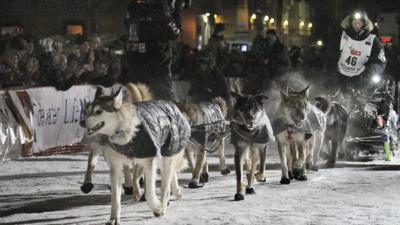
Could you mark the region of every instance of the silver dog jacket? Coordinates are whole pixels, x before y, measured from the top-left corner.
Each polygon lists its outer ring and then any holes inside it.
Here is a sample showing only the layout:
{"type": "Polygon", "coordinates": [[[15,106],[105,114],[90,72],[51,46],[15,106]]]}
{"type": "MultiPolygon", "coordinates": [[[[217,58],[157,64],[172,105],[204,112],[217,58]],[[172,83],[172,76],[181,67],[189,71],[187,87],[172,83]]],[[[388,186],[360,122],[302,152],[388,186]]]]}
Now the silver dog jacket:
{"type": "Polygon", "coordinates": [[[191,137],[199,143],[204,143],[213,141],[218,137],[216,136],[224,135],[226,128],[225,119],[223,114],[218,104],[207,102],[200,102],[199,105],[201,115],[201,119],[196,123],[192,124],[193,129],[192,130],[191,137]]]}
{"type": "Polygon", "coordinates": [[[188,122],[181,113],[174,103],[167,101],[151,101],[134,104],[141,123],[139,126],[139,130],[134,138],[129,143],[125,145],[111,144],[115,150],[129,158],[143,158],[154,157],[158,155],[165,156],[171,156],[177,154],[185,148],[190,136],[190,127],[188,122]]]}
{"type": "Polygon", "coordinates": [[[275,141],[274,134],[271,124],[269,120],[268,116],[264,115],[264,117],[260,120],[258,125],[255,129],[251,130],[247,129],[247,127],[246,126],[233,121],[230,123],[232,132],[232,140],[236,140],[238,138],[234,138],[237,137],[246,141],[255,143],[264,144],[268,142],[270,142],[275,141]]]}
{"type": "Polygon", "coordinates": [[[312,133],[313,132],[321,130],[326,127],[327,120],[325,114],[314,105],[313,105],[309,103],[307,105],[307,112],[306,117],[310,127],[312,133]]]}

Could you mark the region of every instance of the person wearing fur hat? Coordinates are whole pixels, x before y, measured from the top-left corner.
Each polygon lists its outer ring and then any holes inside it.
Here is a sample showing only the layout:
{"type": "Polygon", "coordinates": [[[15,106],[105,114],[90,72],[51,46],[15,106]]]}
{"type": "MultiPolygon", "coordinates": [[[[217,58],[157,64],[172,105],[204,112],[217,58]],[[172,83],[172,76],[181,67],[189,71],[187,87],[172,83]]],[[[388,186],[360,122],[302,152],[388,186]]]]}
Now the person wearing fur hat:
{"type": "Polygon", "coordinates": [[[382,74],[386,66],[386,60],[384,48],[379,39],[376,35],[371,33],[374,28],[374,25],[368,17],[366,11],[355,11],[342,21],[341,26],[343,30],[340,43],[340,56],[337,64],[339,85],[342,92],[347,92],[349,88],[359,90],[367,84],[365,80],[374,75],[378,75],[382,74]]]}

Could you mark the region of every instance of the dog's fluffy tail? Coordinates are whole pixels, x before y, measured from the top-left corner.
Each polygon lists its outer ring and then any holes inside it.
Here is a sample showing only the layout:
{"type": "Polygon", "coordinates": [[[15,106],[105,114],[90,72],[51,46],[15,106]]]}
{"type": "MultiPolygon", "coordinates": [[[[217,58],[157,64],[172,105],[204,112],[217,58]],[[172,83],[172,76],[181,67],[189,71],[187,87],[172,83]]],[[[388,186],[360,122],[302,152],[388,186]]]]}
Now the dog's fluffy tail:
{"type": "Polygon", "coordinates": [[[212,102],[219,105],[220,108],[224,116],[225,117],[226,117],[228,113],[228,109],[226,101],[221,97],[216,97],[212,99],[212,102]]]}
{"type": "Polygon", "coordinates": [[[327,113],[329,111],[330,103],[326,98],[319,96],[317,97],[315,97],[316,103],[317,104],[315,104],[317,108],[321,110],[323,113],[327,113]]]}
{"type": "Polygon", "coordinates": [[[130,100],[134,103],[140,102],[153,100],[154,99],[152,94],[148,86],[144,84],[140,83],[136,84],[130,83],[129,82],[126,86],[128,90],[130,96],[130,100]]]}

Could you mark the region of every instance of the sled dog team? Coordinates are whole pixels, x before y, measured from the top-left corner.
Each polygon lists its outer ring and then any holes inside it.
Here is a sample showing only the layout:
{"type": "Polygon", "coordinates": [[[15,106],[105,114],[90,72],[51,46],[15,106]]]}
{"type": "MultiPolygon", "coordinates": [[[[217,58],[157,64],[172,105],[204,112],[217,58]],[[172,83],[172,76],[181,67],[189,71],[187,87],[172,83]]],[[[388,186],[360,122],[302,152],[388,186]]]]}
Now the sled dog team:
{"type": "Polygon", "coordinates": [[[225,101],[221,98],[216,98],[209,102],[196,103],[187,101],[177,102],[154,100],[147,86],[140,84],[127,84],[125,88],[128,94],[128,100],[124,100],[124,92],[121,88],[117,93],[110,95],[103,94],[102,88],[97,88],[94,100],[86,106],[81,126],[87,129],[87,142],[91,150],[84,182],[80,189],[87,194],[93,187],[91,177],[99,155],[103,155],[110,169],[111,179],[112,204],[110,220],[106,224],[119,224],[120,220],[122,186],[126,194],[133,194],[134,201],[145,200],[156,217],[166,214],[171,192],[178,199],[182,197],[182,191],[178,183],[177,173],[188,165],[193,177],[187,187],[198,188],[208,181],[208,169],[206,158],[207,152],[218,151],[220,160],[220,170],[223,175],[231,173],[225,164],[224,143],[227,132],[231,134],[231,142],[235,148],[234,159],[237,187],[234,197],[235,201],[244,200],[244,194],[254,194],[254,178],[261,183],[266,181],[265,167],[266,155],[269,142],[276,141],[278,146],[282,172],[281,184],[288,184],[294,179],[301,181],[307,180],[306,168],[317,170],[319,156],[328,124],[327,117],[332,104],[322,97],[317,97],[315,105],[311,104],[308,97],[309,87],[302,90],[294,90],[289,86],[286,91],[281,91],[281,102],[278,115],[271,123],[267,115],[265,101],[269,97],[262,95],[247,95],[231,92],[236,101],[230,112],[225,101]],[[159,199],[156,194],[156,171],[161,175],[161,195],[159,199]],[[244,192],[242,181],[244,168],[247,170],[247,185],[244,192]],[[144,179],[144,194],[141,196],[140,183],[142,175],[144,179]],[[120,178],[123,172],[125,180],[123,185],[120,178]],[[196,150],[196,161],[192,156],[196,150]],[[132,174],[130,165],[134,169],[132,174]],[[187,160],[184,159],[185,152],[187,160]]]}

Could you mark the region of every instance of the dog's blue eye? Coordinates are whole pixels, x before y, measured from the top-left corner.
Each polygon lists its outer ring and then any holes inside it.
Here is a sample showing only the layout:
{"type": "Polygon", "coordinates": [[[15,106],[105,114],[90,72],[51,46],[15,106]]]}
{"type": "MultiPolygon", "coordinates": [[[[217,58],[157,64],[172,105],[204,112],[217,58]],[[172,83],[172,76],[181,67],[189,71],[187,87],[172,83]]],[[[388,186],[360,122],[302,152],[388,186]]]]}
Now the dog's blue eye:
{"type": "Polygon", "coordinates": [[[98,115],[102,113],[104,111],[100,110],[96,110],[95,114],[96,113],[98,115]]]}

